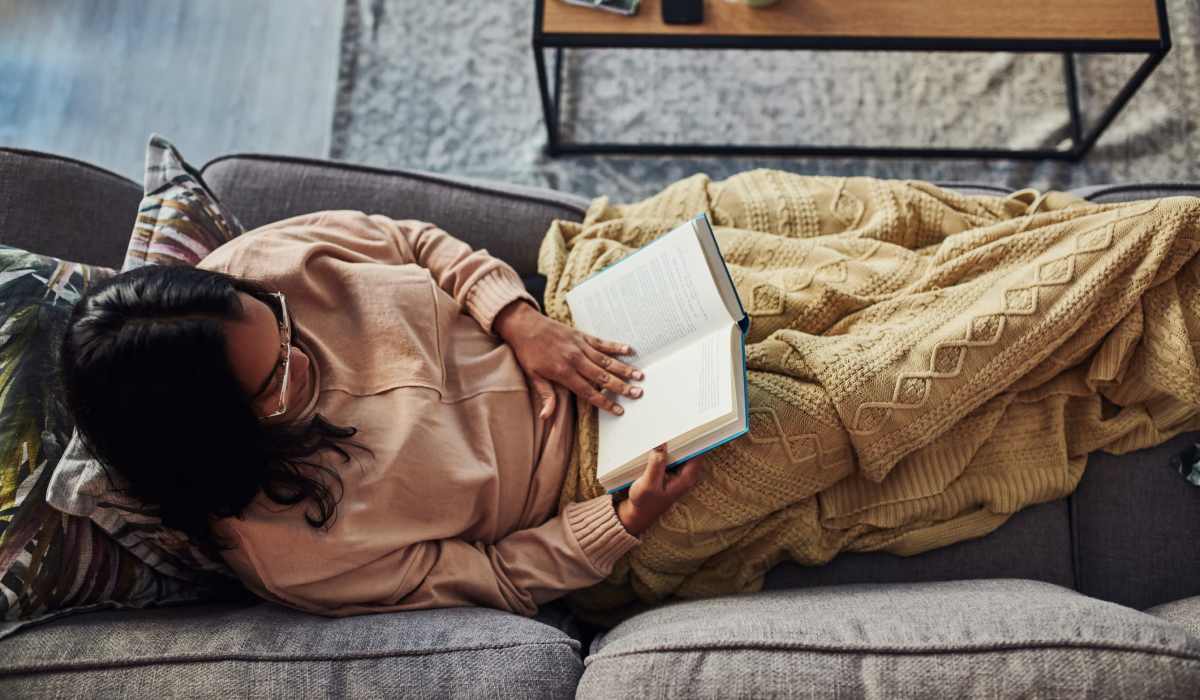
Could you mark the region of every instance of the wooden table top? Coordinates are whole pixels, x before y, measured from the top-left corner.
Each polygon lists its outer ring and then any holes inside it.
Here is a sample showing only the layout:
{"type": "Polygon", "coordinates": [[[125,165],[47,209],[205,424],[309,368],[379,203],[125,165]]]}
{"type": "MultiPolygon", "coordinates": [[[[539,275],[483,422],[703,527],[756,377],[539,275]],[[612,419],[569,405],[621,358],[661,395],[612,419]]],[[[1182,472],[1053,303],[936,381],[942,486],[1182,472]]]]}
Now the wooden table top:
{"type": "Polygon", "coordinates": [[[547,34],[672,35],[762,37],[850,37],[895,38],[918,37],[972,39],[1155,41],[1161,37],[1156,0],[914,0],[782,0],[766,8],[752,8],[720,0],[704,0],[704,22],[697,25],[666,25],[661,20],[661,0],[643,0],[637,14],[629,17],[594,9],[569,5],[561,0],[543,0],[542,33],[547,34]]]}

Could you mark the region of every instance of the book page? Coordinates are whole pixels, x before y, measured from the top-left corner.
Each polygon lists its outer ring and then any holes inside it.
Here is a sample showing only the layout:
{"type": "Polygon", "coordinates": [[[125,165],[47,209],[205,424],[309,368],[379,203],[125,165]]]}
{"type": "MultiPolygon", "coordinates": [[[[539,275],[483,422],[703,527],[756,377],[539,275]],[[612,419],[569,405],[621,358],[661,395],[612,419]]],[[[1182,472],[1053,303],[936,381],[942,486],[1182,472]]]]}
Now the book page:
{"type": "Polygon", "coordinates": [[[727,318],[724,326],[680,347],[667,356],[644,367],[645,379],[638,384],[644,388],[644,395],[637,399],[620,398],[619,402],[625,411],[623,416],[615,416],[606,411],[599,411],[598,476],[643,454],[658,444],[671,440],[718,417],[731,413],[735,407],[732,391],[734,362],[731,334],[737,330],[727,318]]]}
{"type": "Polygon", "coordinates": [[[566,296],[576,327],[602,339],[626,343],[633,348],[635,355],[623,358],[638,366],[657,361],[687,343],[718,328],[727,328],[731,318],[720,295],[693,226],[689,221],[575,287],[566,296]]]}
{"type": "Polygon", "coordinates": [[[712,276],[716,282],[719,294],[724,302],[730,318],[739,323],[746,315],[739,298],[726,263],[722,256],[713,231],[706,216],[701,216],[693,219],[697,236],[712,276]]]}

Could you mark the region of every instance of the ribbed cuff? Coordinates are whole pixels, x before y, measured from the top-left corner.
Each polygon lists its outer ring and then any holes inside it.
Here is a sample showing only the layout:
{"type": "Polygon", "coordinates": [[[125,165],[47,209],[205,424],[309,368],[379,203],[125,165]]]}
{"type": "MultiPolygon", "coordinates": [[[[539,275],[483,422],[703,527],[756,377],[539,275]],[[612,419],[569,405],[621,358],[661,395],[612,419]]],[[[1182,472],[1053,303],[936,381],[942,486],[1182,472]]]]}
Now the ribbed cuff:
{"type": "Polygon", "coordinates": [[[566,505],[563,512],[566,522],[595,569],[603,575],[608,577],[617,559],[640,543],[640,539],[627,531],[617,516],[612,494],[607,494],[582,502],[573,502],[566,505]]]}
{"type": "Polygon", "coordinates": [[[516,272],[506,265],[502,265],[476,280],[471,286],[466,299],[467,310],[487,332],[491,333],[494,320],[499,311],[516,299],[528,300],[540,312],[540,307],[535,299],[528,292],[516,272]]]}

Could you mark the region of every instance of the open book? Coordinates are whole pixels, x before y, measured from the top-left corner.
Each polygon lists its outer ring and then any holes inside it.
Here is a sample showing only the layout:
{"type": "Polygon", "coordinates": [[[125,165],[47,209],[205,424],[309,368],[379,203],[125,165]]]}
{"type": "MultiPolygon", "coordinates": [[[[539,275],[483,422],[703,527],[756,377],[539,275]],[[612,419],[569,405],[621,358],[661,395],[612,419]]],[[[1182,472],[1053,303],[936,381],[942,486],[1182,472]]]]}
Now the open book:
{"type": "Polygon", "coordinates": [[[610,493],[625,489],[644,472],[649,451],[665,441],[669,468],[749,431],[744,336],[750,324],[723,260],[707,216],[703,213],[580,283],[565,296],[577,328],[602,339],[627,343],[635,354],[619,358],[644,371],[643,396],[633,400],[605,391],[607,398],[619,402],[625,413],[620,416],[599,410],[598,482],[610,493]]]}

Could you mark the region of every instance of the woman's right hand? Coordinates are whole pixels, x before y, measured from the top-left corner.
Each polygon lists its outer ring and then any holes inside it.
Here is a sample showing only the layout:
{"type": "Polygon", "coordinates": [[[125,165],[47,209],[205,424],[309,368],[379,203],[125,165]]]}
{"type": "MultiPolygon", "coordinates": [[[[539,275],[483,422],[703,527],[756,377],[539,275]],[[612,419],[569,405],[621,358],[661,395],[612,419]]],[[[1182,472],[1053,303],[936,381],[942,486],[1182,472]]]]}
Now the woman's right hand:
{"type": "Polygon", "coordinates": [[[689,460],[671,475],[666,474],[666,447],[665,443],[651,450],[645,471],[630,487],[628,498],[620,502],[617,507],[618,518],[630,534],[638,536],[647,529],[685,493],[697,482],[701,473],[702,462],[700,456],[689,460]]]}

